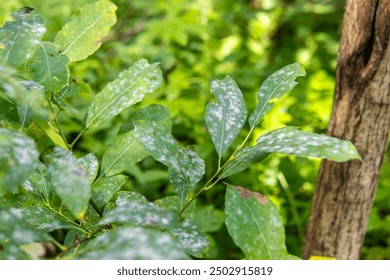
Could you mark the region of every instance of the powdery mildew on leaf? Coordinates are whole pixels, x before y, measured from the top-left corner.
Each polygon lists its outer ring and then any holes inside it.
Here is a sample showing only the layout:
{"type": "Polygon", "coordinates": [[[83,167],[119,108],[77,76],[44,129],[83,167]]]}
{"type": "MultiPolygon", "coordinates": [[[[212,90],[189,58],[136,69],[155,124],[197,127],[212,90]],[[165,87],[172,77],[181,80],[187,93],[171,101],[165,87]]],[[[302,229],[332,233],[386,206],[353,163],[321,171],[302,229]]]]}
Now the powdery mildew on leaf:
{"type": "Polygon", "coordinates": [[[189,193],[197,182],[201,179],[205,171],[205,165],[204,160],[199,157],[194,151],[181,148],[170,133],[163,127],[157,123],[146,121],[137,121],[135,124],[135,136],[143,145],[146,150],[158,161],[169,167],[168,173],[169,175],[169,179],[178,195],[182,206],[189,193]]]}
{"type": "Polygon", "coordinates": [[[136,260],[152,260],[171,259],[173,260],[188,259],[188,257],[178,243],[174,240],[172,236],[167,233],[160,232],[150,228],[134,227],[126,226],[128,227],[120,227],[105,232],[87,244],[84,251],[88,250],[88,252],[80,255],[76,258],[83,259],[113,259],[136,260]]]}
{"type": "Polygon", "coordinates": [[[136,226],[149,226],[164,229],[168,228],[173,225],[177,224],[179,220],[178,214],[172,211],[163,209],[152,203],[148,202],[140,201],[135,197],[126,197],[128,198],[122,196],[116,203],[116,207],[108,212],[103,218],[99,224],[103,224],[116,223],[124,224],[136,226]]]}
{"type": "Polygon", "coordinates": [[[201,232],[196,225],[191,223],[187,218],[179,225],[175,227],[170,229],[171,233],[173,234],[184,249],[186,253],[198,258],[204,257],[210,245],[207,235],[201,232]]]}
{"type": "Polygon", "coordinates": [[[105,87],[101,92],[97,94],[94,100],[88,109],[85,127],[88,128],[92,128],[97,126],[105,120],[117,115],[127,108],[137,103],[143,99],[147,93],[150,93],[157,89],[162,83],[162,75],[158,64],[149,64],[146,59],[141,59],[127,70],[120,73],[119,77],[105,87]]]}
{"type": "Polygon", "coordinates": [[[252,193],[248,190],[244,191],[242,187],[238,187],[228,186],[225,201],[225,209],[226,217],[225,221],[228,231],[234,242],[244,253],[247,259],[266,259],[270,260],[285,259],[289,258],[285,244],[285,236],[283,222],[281,217],[278,212],[277,207],[270,201],[266,202],[265,198],[258,194],[252,193]]]}
{"type": "Polygon", "coordinates": [[[285,127],[280,129],[272,131],[264,135],[257,139],[257,145],[253,148],[260,152],[291,154],[298,156],[322,158],[338,162],[342,162],[354,159],[361,159],[354,145],[349,140],[342,140],[324,135],[307,132],[303,132],[294,127],[285,127]]]}
{"type": "Polygon", "coordinates": [[[94,185],[92,191],[92,198],[95,203],[98,207],[102,207],[108,202],[109,202],[116,192],[119,191],[122,186],[126,181],[127,180],[127,176],[121,175],[117,175],[115,176],[107,177],[103,177],[95,184],[94,185]]]}
{"type": "Polygon", "coordinates": [[[247,112],[246,106],[241,92],[237,85],[231,77],[227,76],[224,80],[214,80],[211,84],[211,93],[215,95],[217,103],[211,102],[206,106],[205,117],[206,124],[220,159],[221,158],[241,130],[246,120],[247,112]]]}
{"type": "Polygon", "coordinates": [[[22,8],[12,14],[14,21],[7,22],[0,30],[0,60],[16,68],[24,63],[34,54],[35,50],[39,45],[43,36],[46,31],[42,17],[37,14],[33,11],[26,12],[26,8],[22,8]]]}
{"type": "Polygon", "coordinates": [[[295,63],[286,66],[274,73],[266,79],[260,88],[257,96],[258,100],[258,104],[253,114],[250,115],[249,122],[251,128],[252,128],[258,125],[266,113],[270,110],[273,105],[270,101],[275,98],[279,98],[293,89],[297,83],[295,80],[298,76],[305,76],[306,73],[301,65],[297,63],[295,63]]]}
{"type": "Polygon", "coordinates": [[[108,33],[110,29],[116,22],[116,16],[115,12],[117,8],[111,1],[99,1],[85,6],[72,16],[71,20],[67,23],[57,35],[54,41],[63,49],[63,53],[67,55],[72,62],[82,60],[95,52],[101,45],[105,37],[108,33]]]}
{"type": "Polygon", "coordinates": [[[63,202],[76,217],[80,215],[86,208],[91,195],[91,189],[88,175],[85,169],[78,161],[71,152],[65,150],[59,147],[55,147],[52,154],[46,156],[49,162],[47,166],[47,171],[49,179],[53,187],[63,202]]]}
{"type": "Polygon", "coordinates": [[[30,176],[35,170],[38,164],[38,158],[39,154],[34,141],[27,136],[19,132],[3,128],[0,128],[0,195],[7,192],[12,192],[16,191],[18,186],[30,176]]]}
{"type": "Polygon", "coordinates": [[[97,175],[99,167],[99,163],[97,158],[94,154],[90,153],[78,159],[78,162],[84,167],[87,172],[89,179],[89,184],[92,184],[94,181],[97,175]]]}
{"type": "Polygon", "coordinates": [[[112,146],[108,147],[103,157],[102,162],[102,170],[103,174],[109,176],[117,174],[123,171],[127,168],[136,163],[146,158],[149,154],[143,147],[143,145],[135,138],[133,129],[125,134],[121,134],[116,137],[114,142],[112,146]]]}

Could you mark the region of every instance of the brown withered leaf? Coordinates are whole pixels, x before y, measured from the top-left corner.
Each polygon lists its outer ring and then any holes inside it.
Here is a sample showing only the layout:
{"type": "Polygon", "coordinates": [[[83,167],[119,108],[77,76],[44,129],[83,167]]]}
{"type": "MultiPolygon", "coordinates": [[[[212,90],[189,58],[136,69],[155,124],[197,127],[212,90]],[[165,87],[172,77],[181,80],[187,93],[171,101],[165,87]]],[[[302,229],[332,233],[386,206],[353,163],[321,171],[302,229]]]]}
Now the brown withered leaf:
{"type": "Polygon", "coordinates": [[[255,197],[258,202],[263,205],[267,205],[269,201],[269,200],[266,196],[260,193],[251,191],[247,189],[240,186],[235,186],[236,189],[243,198],[248,199],[252,197],[255,197]]]}

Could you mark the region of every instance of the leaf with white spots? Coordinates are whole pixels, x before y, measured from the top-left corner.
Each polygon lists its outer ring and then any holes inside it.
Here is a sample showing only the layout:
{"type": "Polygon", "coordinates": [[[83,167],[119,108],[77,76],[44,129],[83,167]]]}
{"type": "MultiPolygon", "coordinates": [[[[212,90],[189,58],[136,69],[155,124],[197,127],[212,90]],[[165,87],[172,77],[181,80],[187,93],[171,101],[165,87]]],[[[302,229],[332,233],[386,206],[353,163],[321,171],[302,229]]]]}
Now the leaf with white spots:
{"type": "Polygon", "coordinates": [[[279,215],[277,207],[266,197],[259,193],[253,192],[241,187],[228,186],[225,199],[225,211],[226,217],[225,221],[229,235],[231,236],[234,242],[244,253],[247,259],[280,260],[284,260],[289,259],[285,243],[285,235],[282,217],[279,215]]]}
{"type": "Polygon", "coordinates": [[[119,114],[127,108],[141,101],[147,93],[150,93],[157,89],[162,83],[162,75],[158,64],[149,64],[146,59],[141,59],[128,69],[120,73],[119,77],[105,87],[101,92],[96,95],[94,100],[88,109],[86,117],[85,128],[87,129],[95,127],[102,123],[104,121],[119,114]]]}
{"type": "Polygon", "coordinates": [[[241,130],[246,120],[247,112],[246,106],[241,92],[237,85],[231,77],[227,76],[224,80],[216,80],[212,81],[210,90],[212,94],[214,94],[217,102],[211,102],[206,106],[205,117],[206,124],[220,159],[237,136],[241,130]]]}
{"type": "Polygon", "coordinates": [[[266,79],[260,88],[257,96],[258,100],[258,104],[255,110],[251,115],[249,119],[249,123],[251,128],[253,128],[258,125],[263,118],[266,113],[272,108],[274,99],[281,97],[290,91],[298,84],[295,80],[298,76],[305,76],[305,71],[301,65],[297,63],[295,63],[286,66],[274,73],[266,79]]]}
{"type": "Polygon", "coordinates": [[[92,198],[95,203],[98,207],[102,207],[108,202],[109,202],[116,192],[118,192],[122,186],[123,185],[124,185],[127,179],[127,176],[121,175],[117,175],[115,176],[107,177],[103,177],[96,182],[93,187],[92,192],[92,198]]]}
{"type": "Polygon", "coordinates": [[[48,234],[32,225],[25,220],[24,216],[20,210],[15,208],[4,209],[0,208],[0,244],[6,243],[21,244],[26,244],[34,242],[43,241],[48,241],[52,239],[48,234]]]}
{"type": "Polygon", "coordinates": [[[68,84],[70,74],[69,70],[67,66],[69,60],[67,56],[61,53],[59,47],[53,43],[49,42],[41,42],[38,49],[37,49],[33,58],[27,62],[26,67],[26,72],[28,73],[32,80],[38,83],[43,86],[46,92],[57,93],[68,84]]]}
{"type": "Polygon", "coordinates": [[[146,150],[158,161],[169,167],[168,173],[169,175],[169,179],[179,197],[180,201],[182,207],[188,195],[195,185],[203,177],[205,170],[205,165],[204,160],[199,157],[194,151],[187,149],[182,149],[169,132],[162,126],[154,122],[144,121],[135,121],[135,136],[143,145],[146,150]]]}
{"type": "Polygon", "coordinates": [[[16,191],[19,185],[24,181],[32,174],[33,174],[38,164],[38,158],[39,154],[37,150],[35,142],[27,136],[19,132],[3,128],[0,128],[0,196],[5,193],[16,191]]]}
{"type": "Polygon", "coordinates": [[[85,6],[80,9],[74,14],[69,22],[63,26],[62,30],[56,35],[55,42],[63,49],[63,53],[67,55],[71,62],[83,60],[96,51],[101,45],[105,37],[108,33],[110,29],[116,22],[116,16],[115,12],[117,8],[111,1],[98,1],[85,6]]]}
{"type": "Polygon", "coordinates": [[[128,260],[157,260],[168,259],[172,260],[189,259],[179,244],[175,241],[173,237],[167,233],[161,232],[151,228],[147,228],[126,226],[127,227],[119,227],[105,232],[86,244],[81,253],[75,258],[82,259],[102,259],[115,260],[119,259],[128,260]]]}
{"type": "Polygon", "coordinates": [[[166,229],[179,223],[179,217],[177,212],[172,211],[161,208],[154,204],[145,200],[141,201],[135,196],[124,196],[122,195],[116,198],[116,207],[106,213],[100,223],[102,225],[112,223],[116,223],[137,226],[145,226],[154,227],[162,229],[166,229]]]}
{"type": "Polygon", "coordinates": [[[181,223],[173,228],[170,228],[170,232],[173,234],[184,249],[186,253],[197,258],[204,258],[206,255],[210,245],[207,235],[201,232],[198,227],[194,224],[189,221],[191,220],[186,219],[181,223]]]}
{"type": "Polygon", "coordinates": [[[301,131],[294,127],[286,127],[269,132],[257,139],[257,145],[251,148],[258,152],[275,153],[290,154],[303,157],[307,157],[322,158],[338,162],[344,162],[353,159],[361,159],[354,145],[349,140],[342,140],[332,137],[324,135],[301,131]]]}
{"type": "Polygon", "coordinates": [[[270,153],[255,149],[257,147],[245,147],[236,153],[233,160],[227,163],[219,176],[220,179],[225,178],[232,175],[242,171],[248,168],[254,164],[259,162],[265,159],[270,153]]]}
{"type": "Polygon", "coordinates": [[[4,26],[0,30],[0,61],[17,68],[24,63],[34,54],[35,50],[39,45],[43,36],[46,31],[42,17],[35,12],[30,10],[30,8],[22,8],[11,15],[14,21],[6,22],[4,26]]]}
{"type": "Polygon", "coordinates": [[[75,217],[80,217],[86,209],[91,195],[91,189],[87,172],[83,166],[72,153],[59,147],[54,147],[53,149],[47,152],[44,156],[45,160],[48,162],[47,167],[47,173],[51,184],[56,192],[75,217]]]}
{"type": "Polygon", "coordinates": [[[116,137],[114,142],[112,146],[108,147],[106,151],[103,156],[102,163],[102,174],[109,176],[117,174],[123,171],[138,162],[146,158],[149,154],[144,148],[142,144],[135,138],[133,129],[128,132],[121,134],[116,137]]]}
{"type": "Polygon", "coordinates": [[[93,153],[90,153],[78,159],[78,162],[84,167],[87,172],[89,179],[89,184],[92,184],[94,181],[97,175],[99,167],[98,159],[97,158],[93,153]]]}

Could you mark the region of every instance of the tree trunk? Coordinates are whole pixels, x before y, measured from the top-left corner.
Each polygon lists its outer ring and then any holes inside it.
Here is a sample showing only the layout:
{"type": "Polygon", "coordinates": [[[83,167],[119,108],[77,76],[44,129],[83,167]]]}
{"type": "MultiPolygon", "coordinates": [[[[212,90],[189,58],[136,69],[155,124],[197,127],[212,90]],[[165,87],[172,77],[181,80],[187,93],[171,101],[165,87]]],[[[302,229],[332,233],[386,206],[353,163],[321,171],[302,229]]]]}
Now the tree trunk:
{"type": "Polygon", "coordinates": [[[328,129],[328,135],[350,140],[355,144],[363,160],[355,160],[341,164],[324,160],[321,165],[312,205],[311,213],[306,234],[302,257],[306,259],[312,256],[328,256],[340,259],[359,259],[361,247],[363,243],[370,210],[372,206],[377,185],[379,174],[387,145],[390,123],[390,0],[347,0],[345,8],[341,38],[339,48],[333,109],[328,129]]]}

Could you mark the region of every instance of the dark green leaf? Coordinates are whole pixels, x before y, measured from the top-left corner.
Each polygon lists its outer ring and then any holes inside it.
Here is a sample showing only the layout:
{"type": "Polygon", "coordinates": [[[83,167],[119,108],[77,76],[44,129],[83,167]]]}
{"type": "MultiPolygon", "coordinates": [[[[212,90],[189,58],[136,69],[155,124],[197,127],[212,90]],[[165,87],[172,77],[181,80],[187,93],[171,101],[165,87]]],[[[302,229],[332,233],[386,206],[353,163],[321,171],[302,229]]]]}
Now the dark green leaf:
{"type": "Polygon", "coordinates": [[[103,206],[108,202],[109,202],[116,192],[119,191],[122,186],[126,181],[127,180],[127,176],[121,175],[117,175],[115,176],[107,177],[103,177],[96,182],[93,187],[92,199],[98,207],[102,207],[103,206]]]}
{"type": "Polygon", "coordinates": [[[213,205],[209,205],[202,207],[196,211],[196,214],[193,219],[194,223],[198,226],[202,233],[203,232],[215,232],[219,230],[223,224],[224,223],[225,215],[223,211],[216,209],[215,209],[213,205]]]}

